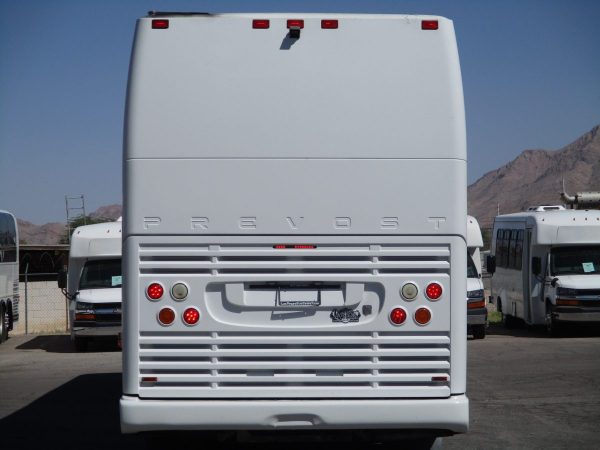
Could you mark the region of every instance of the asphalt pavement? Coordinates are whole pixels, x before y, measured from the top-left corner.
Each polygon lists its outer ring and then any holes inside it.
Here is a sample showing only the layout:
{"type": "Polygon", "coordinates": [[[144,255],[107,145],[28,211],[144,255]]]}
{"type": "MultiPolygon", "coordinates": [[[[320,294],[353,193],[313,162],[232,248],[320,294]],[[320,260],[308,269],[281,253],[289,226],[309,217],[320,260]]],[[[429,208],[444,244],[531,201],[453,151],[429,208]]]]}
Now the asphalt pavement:
{"type": "MultiPolygon", "coordinates": [[[[574,331],[561,338],[548,338],[542,330],[528,329],[505,330],[499,326],[490,327],[485,340],[469,340],[468,395],[470,399],[471,429],[468,434],[444,438],[444,449],[551,449],[555,448],[598,449],[600,443],[600,330],[589,329],[578,332],[574,331]]],[[[124,449],[133,450],[147,448],[149,439],[140,436],[121,436],[119,429],[118,400],[120,396],[121,354],[114,341],[94,342],[87,353],[74,353],[66,335],[17,336],[0,345],[0,448],[8,450],[33,449],[124,449]]],[[[285,449],[298,448],[365,448],[354,444],[295,444],[291,442],[285,449]]],[[[246,449],[250,448],[265,449],[265,445],[227,443],[224,448],[246,449]]],[[[201,435],[185,437],[198,448],[208,449],[201,435]]],[[[175,447],[168,441],[161,447],[182,449],[181,442],[175,447]]],[[[268,448],[282,448],[278,444],[268,448]]]]}

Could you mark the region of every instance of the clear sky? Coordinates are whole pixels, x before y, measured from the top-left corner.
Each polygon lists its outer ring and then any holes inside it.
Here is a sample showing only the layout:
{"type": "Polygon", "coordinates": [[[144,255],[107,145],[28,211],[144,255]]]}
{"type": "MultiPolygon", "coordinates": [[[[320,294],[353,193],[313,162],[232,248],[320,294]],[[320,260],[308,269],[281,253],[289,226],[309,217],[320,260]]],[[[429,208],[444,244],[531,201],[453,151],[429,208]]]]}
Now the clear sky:
{"type": "Polygon", "coordinates": [[[461,60],[467,116],[469,182],[509,161],[528,148],[558,149],[600,123],[600,0],[453,0],[345,0],[250,1],[76,0],[0,0],[0,208],[12,211],[20,218],[37,223],[65,220],[64,194],[85,194],[87,211],[92,211],[103,205],[121,202],[121,158],[123,113],[128,65],[135,20],[150,10],[227,12],[264,11],[403,13],[439,14],[454,19],[461,60]]]}

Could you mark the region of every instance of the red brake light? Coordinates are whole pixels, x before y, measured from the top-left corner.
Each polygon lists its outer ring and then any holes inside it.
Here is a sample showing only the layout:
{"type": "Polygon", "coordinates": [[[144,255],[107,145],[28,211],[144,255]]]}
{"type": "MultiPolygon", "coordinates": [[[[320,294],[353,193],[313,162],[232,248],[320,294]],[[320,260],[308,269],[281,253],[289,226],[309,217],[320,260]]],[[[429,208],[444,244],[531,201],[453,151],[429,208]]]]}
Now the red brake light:
{"type": "Polygon", "coordinates": [[[415,315],[415,320],[418,324],[423,325],[427,324],[431,319],[431,311],[425,307],[421,307],[416,310],[415,315]]]}
{"type": "Polygon", "coordinates": [[[183,316],[183,321],[188,325],[194,325],[199,321],[200,315],[199,311],[197,309],[193,308],[189,308],[184,311],[183,316]]]}
{"type": "Polygon", "coordinates": [[[321,20],[321,28],[324,29],[337,29],[338,27],[338,20],[328,19],[323,19],[325,20],[321,20]]]}
{"type": "Polygon", "coordinates": [[[169,27],[169,20],[165,19],[153,19],[151,23],[152,27],[152,29],[168,29],[169,27]]]}
{"type": "Polygon", "coordinates": [[[148,286],[147,291],[147,295],[149,299],[154,300],[158,300],[162,297],[164,293],[164,289],[162,285],[159,283],[153,283],[148,286]]]}
{"type": "Polygon", "coordinates": [[[426,296],[431,300],[436,300],[440,298],[442,294],[442,286],[439,284],[434,282],[429,284],[426,289],[426,296]]]}
{"type": "Polygon", "coordinates": [[[254,19],[252,23],[253,30],[254,29],[269,29],[270,25],[270,21],[266,19],[254,19]]]}
{"type": "Polygon", "coordinates": [[[288,19],[287,22],[287,27],[288,29],[293,28],[297,28],[295,27],[302,29],[304,28],[304,20],[298,19],[288,19]]]}
{"type": "Polygon", "coordinates": [[[402,308],[396,308],[391,311],[390,315],[390,319],[393,324],[398,325],[399,325],[405,322],[407,316],[406,311],[402,308]]]}
{"type": "Polygon", "coordinates": [[[437,20],[422,20],[421,25],[421,29],[424,30],[436,30],[440,27],[437,20]]]}
{"type": "Polygon", "coordinates": [[[175,318],[175,311],[171,308],[166,307],[166,308],[161,309],[158,314],[158,321],[163,325],[170,325],[174,322],[175,318]]]}

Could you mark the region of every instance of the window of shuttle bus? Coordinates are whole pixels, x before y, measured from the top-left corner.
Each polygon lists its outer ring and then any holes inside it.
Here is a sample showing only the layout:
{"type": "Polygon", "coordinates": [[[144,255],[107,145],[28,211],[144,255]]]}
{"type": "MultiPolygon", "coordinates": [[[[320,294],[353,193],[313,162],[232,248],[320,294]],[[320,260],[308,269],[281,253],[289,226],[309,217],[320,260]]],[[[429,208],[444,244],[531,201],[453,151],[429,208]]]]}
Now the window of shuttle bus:
{"type": "Polygon", "coordinates": [[[14,220],[7,214],[0,214],[0,262],[16,262],[16,232],[14,220]]]}
{"type": "Polygon", "coordinates": [[[518,231],[516,230],[510,230],[509,253],[509,257],[508,268],[516,268],[516,253],[517,239],[517,235],[518,231]]]}
{"type": "Polygon", "coordinates": [[[514,268],[518,270],[522,270],[522,260],[523,248],[524,230],[518,230],[517,236],[516,249],[515,266],[514,268]]]}

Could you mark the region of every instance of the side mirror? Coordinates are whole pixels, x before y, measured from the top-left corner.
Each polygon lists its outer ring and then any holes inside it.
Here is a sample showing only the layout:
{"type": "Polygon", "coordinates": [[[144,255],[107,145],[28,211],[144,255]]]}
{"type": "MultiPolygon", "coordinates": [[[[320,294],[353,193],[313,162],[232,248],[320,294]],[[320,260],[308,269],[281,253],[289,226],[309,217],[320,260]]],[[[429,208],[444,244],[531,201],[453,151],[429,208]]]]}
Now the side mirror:
{"type": "Polygon", "coordinates": [[[551,285],[552,287],[556,287],[556,285],[559,279],[557,278],[553,278],[551,281],[551,285]]]}
{"type": "Polygon", "coordinates": [[[494,274],[496,270],[496,260],[495,256],[491,255],[487,255],[486,260],[486,264],[487,272],[491,274],[494,274]]]}
{"type": "Polygon", "coordinates": [[[531,269],[533,274],[537,276],[541,273],[541,258],[539,257],[532,257],[531,262],[531,269]]]}
{"type": "Polygon", "coordinates": [[[57,281],[59,289],[66,289],[67,287],[67,272],[62,270],[58,273],[58,276],[57,281]]]}

